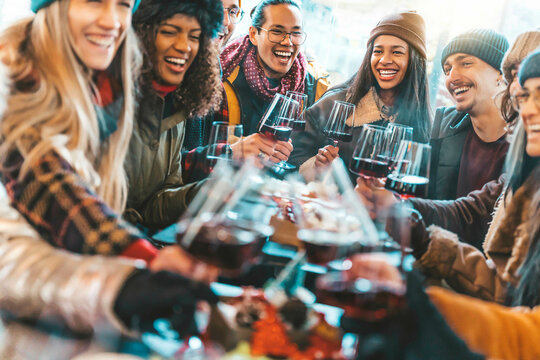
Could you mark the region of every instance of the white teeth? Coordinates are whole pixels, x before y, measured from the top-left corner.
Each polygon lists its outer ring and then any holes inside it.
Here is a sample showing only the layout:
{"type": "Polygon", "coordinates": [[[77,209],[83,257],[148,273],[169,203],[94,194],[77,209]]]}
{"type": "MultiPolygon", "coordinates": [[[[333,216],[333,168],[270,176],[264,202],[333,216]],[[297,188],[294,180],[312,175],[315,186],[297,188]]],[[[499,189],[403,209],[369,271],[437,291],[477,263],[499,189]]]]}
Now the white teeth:
{"type": "Polygon", "coordinates": [[[455,89],[454,88],[454,92],[457,96],[458,95],[469,90],[471,88],[467,86],[464,87],[462,87],[455,89]]]}
{"type": "Polygon", "coordinates": [[[387,75],[387,76],[396,74],[398,72],[395,70],[379,70],[380,74],[383,75],[387,75]]]}
{"type": "Polygon", "coordinates": [[[97,45],[104,47],[108,47],[112,45],[114,41],[114,37],[108,36],[107,36],[106,36],[86,35],[86,38],[91,42],[97,45]]]}
{"type": "Polygon", "coordinates": [[[186,59],[177,58],[171,57],[166,57],[165,60],[172,63],[179,65],[184,65],[186,63],[186,59]]]}
{"type": "Polygon", "coordinates": [[[275,54],[279,56],[286,57],[290,57],[292,54],[292,52],[282,52],[276,51],[275,54]]]}
{"type": "Polygon", "coordinates": [[[527,127],[529,131],[536,132],[540,131],[540,124],[530,124],[532,125],[528,125],[527,127]]]}

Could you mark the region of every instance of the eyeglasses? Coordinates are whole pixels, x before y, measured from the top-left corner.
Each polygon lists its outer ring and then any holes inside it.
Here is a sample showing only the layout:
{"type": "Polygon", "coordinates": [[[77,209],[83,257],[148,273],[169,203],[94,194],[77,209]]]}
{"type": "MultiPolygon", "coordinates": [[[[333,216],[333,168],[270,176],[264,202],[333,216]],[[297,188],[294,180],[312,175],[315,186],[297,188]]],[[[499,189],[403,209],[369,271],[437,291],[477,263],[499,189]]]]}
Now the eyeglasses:
{"type": "Polygon", "coordinates": [[[239,23],[242,19],[244,15],[244,11],[242,9],[235,7],[231,7],[233,8],[224,8],[224,12],[226,12],[228,16],[231,23],[235,24],[239,23]]]}
{"type": "Polygon", "coordinates": [[[511,100],[513,108],[520,113],[520,109],[528,102],[530,96],[532,95],[532,99],[535,105],[539,108],[540,108],[540,88],[536,88],[538,89],[534,89],[530,94],[528,91],[524,91],[512,96],[511,95],[511,100]]]}
{"type": "Polygon", "coordinates": [[[268,40],[273,43],[280,44],[288,35],[292,44],[295,45],[302,45],[305,41],[307,37],[306,33],[302,31],[298,31],[288,32],[282,30],[276,29],[271,29],[269,30],[258,26],[256,27],[267,32],[268,36],[268,40]]]}

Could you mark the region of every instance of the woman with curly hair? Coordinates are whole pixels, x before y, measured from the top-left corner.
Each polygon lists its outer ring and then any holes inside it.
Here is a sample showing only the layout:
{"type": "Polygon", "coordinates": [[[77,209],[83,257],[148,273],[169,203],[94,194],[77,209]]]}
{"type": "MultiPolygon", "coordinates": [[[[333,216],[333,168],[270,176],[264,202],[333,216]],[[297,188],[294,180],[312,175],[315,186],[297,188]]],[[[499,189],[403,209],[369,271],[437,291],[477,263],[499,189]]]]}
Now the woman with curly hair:
{"type": "Polygon", "coordinates": [[[218,0],[191,0],[170,2],[166,0],[143,0],[140,9],[133,19],[134,27],[145,50],[143,71],[141,79],[142,92],[125,167],[129,181],[128,208],[125,214],[126,219],[150,229],[158,229],[168,226],[178,219],[199,188],[200,183],[184,185],[182,179],[181,152],[185,134],[185,124],[188,117],[205,115],[218,107],[221,102],[221,87],[217,45],[213,41],[221,27],[223,12],[222,2],[218,0]]]}

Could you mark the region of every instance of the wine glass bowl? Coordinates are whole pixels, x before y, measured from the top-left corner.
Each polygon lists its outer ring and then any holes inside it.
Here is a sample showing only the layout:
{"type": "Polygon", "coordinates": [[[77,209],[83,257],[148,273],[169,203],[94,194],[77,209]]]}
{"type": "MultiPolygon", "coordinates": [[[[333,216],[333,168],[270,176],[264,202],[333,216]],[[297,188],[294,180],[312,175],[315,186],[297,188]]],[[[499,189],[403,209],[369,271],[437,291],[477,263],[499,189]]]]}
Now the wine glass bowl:
{"type": "Polygon", "coordinates": [[[286,97],[294,100],[298,102],[299,106],[297,112],[293,117],[293,120],[291,126],[294,131],[304,131],[306,123],[305,116],[305,111],[307,107],[308,96],[306,94],[293,91],[286,91],[286,97]]]}
{"type": "Polygon", "coordinates": [[[334,146],[337,146],[338,142],[352,142],[352,128],[354,127],[355,105],[345,102],[335,100],[331,113],[322,131],[326,138],[332,141],[334,146]],[[351,119],[349,126],[347,123],[347,119],[351,119]]]}
{"type": "Polygon", "coordinates": [[[287,97],[281,94],[276,94],[260,121],[258,127],[258,132],[265,135],[271,136],[273,139],[278,140],[277,137],[282,141],[288,141],[289,138],[292,131],[291,125],[298,113],[300,104],[295,100],[287,97]]]}
{"type": "Polygon", "coordinates": [[[210,138],[209,145],[206,157],[207,165],[210,169],[214,168],[218,160],[232,161],[232,150],[230,145],[241,139],[243,135],[243,125],[231,125],[226,122],[216,122],[218,121],[212,123],[212,128],[210,134],[210,138]]]}
{"type": "Polygon", "coordinates": [[[363,233],[360,232],[347,234],[341,234],[330,231],[314,229],[303,229],[298,231],[297,235],[305,250],[307,261],[314,264],[323,265],[335,260],[342,259],[352,254],[362,251],[363,246],[359,238],[363,233]]]}
{"type": "Polygon", "coordinates": [[[426,197],[428,193],[430,159],[431,157],[431,146],[427,144],[410,141],[401,141],[398,152],[395,159],[392,171],[387,177],[385,188],[394,192],[403,199],[407,199],[413,197],[426,197]]]}
{"type": "Polygon", "coordinates": [[[374,125],[364,125],[351,159],[349,168],[352,173],[365,178],[378,178],[382,179],[386,178],[388,171],[387,133],[388,134],[387,128],[374,125]]]}
{"type": "Polygon", "coordinates": [[[230,219],[217,217],[212,214],[203,214],[198,221],[202,222],[197,232],[190,242],[183,241],[192,219],[185,219],[177,224],[177,242],[187,251],[195,257],[209,264],[225,270],[241,270],[245,264],[253,261],[260,255],[263,246],[267,238],[272,235],[273,231],[272,227],[262,224],[255,225],[246,220],[230,219]]]}

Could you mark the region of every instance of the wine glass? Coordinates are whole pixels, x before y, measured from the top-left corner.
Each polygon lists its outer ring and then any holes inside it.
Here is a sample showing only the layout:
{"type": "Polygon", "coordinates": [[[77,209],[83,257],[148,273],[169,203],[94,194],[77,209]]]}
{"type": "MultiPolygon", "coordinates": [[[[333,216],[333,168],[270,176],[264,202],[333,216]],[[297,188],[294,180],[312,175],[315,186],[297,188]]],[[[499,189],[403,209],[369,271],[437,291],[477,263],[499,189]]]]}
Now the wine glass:
{"type": "Polygon", "coordinates": [[[305,116],[305,111],[307,107],[308,96],[306,94],[293,91],[286,91],[286,97],[293,99],[299,103],[298,113],[294,116],[294,120],[292,124],[293,131],[304,131],[306,123],[305,116]]]}
{"type": "Polygon", "coordinates": [[[413,128],[409,126],[394,123],[390,123],[387,127],[387,134],[385,144],[385,151],[390,171],[393,169],[394,163],[400,144],[402,140],[412,141],[413,132],[413,128]]]}
{"type": "Polygon", "coordinates": [[[377,178],[382,179],[386,178],[388,171],[388,154],[387,141],[388,133],[387,128],[374,125],[364,125],[361,132],[350,162],[350,171],[357,175],[367,178],[377,178]]]}
{"type": "Polygon", "coordinates": [[[427,144],[403,140],[400,144],[394,163],[394,166],[390,174],[388,174],[385,188],[394,192],[403,200],[413,197],[426,197],[428,192],[429,175],[431,154],[431,146],[427,144]]]}
{"type": "Polygon", "coordinates": [[[332,141],[334,146],[337,146],[338,142],[352,142],[352,135],[351,131],[354,126],[354,121],[355,105],[342,101],[335,100],[332,110],[323,130],[323,134],[332,141]],[[351,124],[347,126],[347,119],[351,118],[351,124]]]}
{"type": "Polygon", "coordinates": [[[292,124],[300,106],[298,101],[280,94],[276,94],[271,103],[265,112],[259,124],[258,128],[258,132],[269,137],[276,141],[288,141],[292,132],[292,124]]]}
{"type": "Polygon", "coordinates": [[[212,128],[210,134],[210,140],[206,158],[208,168],[213,169],[218,160],[232,161],[232,152],[230,145],[240,140],[243,134],[243,125],[231,125],[226,122],[219,122],[217,121],[212,123],[212,128]]]}

